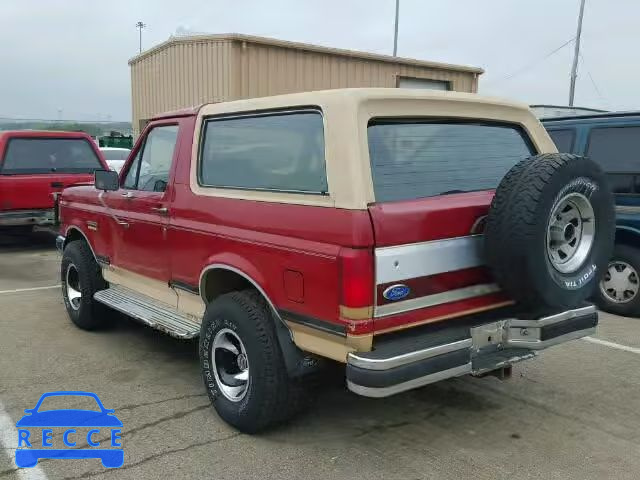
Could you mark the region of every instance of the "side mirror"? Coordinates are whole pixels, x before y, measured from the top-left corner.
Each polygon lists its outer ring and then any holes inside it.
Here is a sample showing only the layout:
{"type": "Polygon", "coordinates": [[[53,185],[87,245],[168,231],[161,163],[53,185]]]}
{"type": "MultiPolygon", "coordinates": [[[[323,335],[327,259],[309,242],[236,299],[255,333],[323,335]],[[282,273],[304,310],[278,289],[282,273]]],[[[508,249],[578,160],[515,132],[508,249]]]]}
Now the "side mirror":
{"type": "Polygon", "coordinates": [[[95,188],[99,190],[108,191],[117,191],[119,188],[119,176],[117,172],[110,170],[96,170],[94,173],[94,180],[95,188]]]}

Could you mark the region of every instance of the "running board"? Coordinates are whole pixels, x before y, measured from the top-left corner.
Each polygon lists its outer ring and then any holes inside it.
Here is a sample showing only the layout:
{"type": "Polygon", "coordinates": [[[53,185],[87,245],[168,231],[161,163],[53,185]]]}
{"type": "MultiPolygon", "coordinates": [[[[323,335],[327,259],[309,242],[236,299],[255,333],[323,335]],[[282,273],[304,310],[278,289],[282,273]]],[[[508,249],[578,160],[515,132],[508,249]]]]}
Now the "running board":
{"type": "Polygon", "coordinates": [[[180,339],[190,339],[196,337],[200,331],[200,324],[196,322],[194,318],[152,298],[138,293],[122,286],[113,285],[109,288],[97,292],[93,295],[95,300],[107,306],[134,318],[158,330],[180,339]]]}

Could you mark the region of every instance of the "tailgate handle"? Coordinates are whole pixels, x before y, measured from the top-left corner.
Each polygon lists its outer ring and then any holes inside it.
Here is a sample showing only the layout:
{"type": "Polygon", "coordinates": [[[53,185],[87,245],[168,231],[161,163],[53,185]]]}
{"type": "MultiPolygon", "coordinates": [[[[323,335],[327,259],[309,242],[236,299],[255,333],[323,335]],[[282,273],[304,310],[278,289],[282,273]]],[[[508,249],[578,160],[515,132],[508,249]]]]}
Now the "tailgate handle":
{"type": "Polygon", "coordinates": [[[64,186],[65,185],[61,182],[52,182],[51,185],[51,187],[56,188],[63,188],[64,186]]]}

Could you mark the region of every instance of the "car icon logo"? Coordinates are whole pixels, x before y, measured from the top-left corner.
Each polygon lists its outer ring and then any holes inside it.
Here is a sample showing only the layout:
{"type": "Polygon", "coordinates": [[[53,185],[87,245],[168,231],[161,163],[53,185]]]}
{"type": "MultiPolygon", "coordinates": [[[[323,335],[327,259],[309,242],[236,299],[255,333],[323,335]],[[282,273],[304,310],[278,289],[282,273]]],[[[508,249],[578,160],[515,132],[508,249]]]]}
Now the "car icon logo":
{"type": "Polygon", "coordinates": [[[56,391],[43,394],[33,409],[26,409],[25,414],[16,424],[18,431],[18,447],[15,453],[15,464],[22,468],[34,467],[40,459],[79,459],[100,458],[105,468],[118,468],[124,464],[124,455],[120,435],[123,424],[114,414],[114,410],[106,409],[99,398],[95,393],[78,391],[56,391]],[[42,407],[43,401],[51,397],[89,397],[95,399],[98,410],[70,409],[59,409],[47,410],[42,407]],[[108,432],[108,439],[104,438],[108,432]]]}

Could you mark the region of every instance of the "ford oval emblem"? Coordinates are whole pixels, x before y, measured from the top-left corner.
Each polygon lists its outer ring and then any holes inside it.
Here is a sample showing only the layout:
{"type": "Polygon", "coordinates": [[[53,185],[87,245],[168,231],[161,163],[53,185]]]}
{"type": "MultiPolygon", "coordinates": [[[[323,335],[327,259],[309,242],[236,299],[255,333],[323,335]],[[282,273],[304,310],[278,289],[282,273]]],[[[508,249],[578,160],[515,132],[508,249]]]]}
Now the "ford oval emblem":
{"type": "Polygon", "coordinates": [[[403,284],[397,284],[390,286],[384,290],[383,295],[385,299],[392,301],[397,301],[403,299],[408,296],[410,292],[410,288],[403,284]]]}

